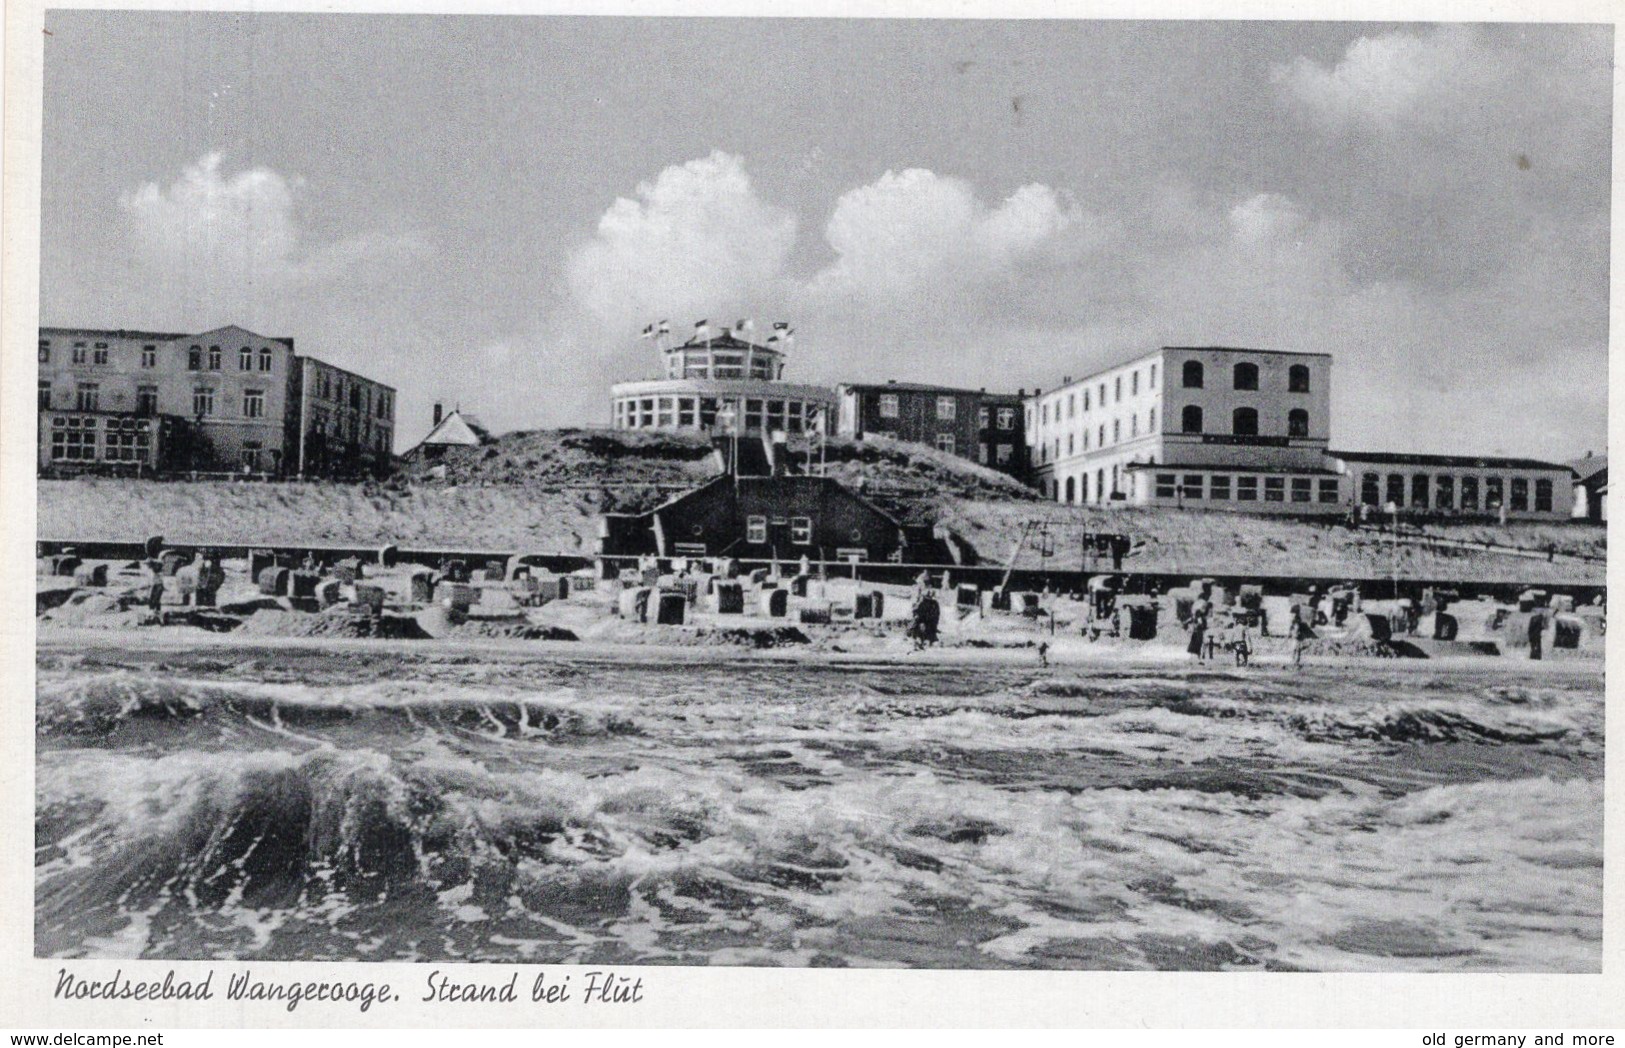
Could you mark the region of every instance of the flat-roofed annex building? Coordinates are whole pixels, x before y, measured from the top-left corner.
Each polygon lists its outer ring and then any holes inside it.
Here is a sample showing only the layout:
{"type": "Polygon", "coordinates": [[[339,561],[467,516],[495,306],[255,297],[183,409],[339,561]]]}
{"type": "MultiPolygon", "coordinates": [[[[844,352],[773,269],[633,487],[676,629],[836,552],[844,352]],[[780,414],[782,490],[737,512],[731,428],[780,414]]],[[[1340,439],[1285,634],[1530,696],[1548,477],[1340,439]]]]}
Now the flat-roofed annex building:
{"type": "Polygon", "coordinates": [[[1569,465],[1524,458],[1329,451],[1326,460],[1342,477],[1353,503],[1380,513],[1392,508],[1409,516],[1499,516],[1504,508],[1508,518],[1562,520],[1573,515],[1575,470],[1569,465]]]}
{"type": "Polygon", "coordinates": [[[1340,479],[1323,457],[1329,439],[1331,359],[1329,355],[1224,347],[1164,347],[1027,399],[1026,421],[1034,481],[1051,499],[1072,504],[1119,502],[1144,505],[1226,504],[1222,508],[1256,512],[1336,513],[1346,511],[1340,479]]]}
{"type": "Polygon", "coordinates": [[[857,438],[878,434],[922,444],[962,457],[1024,480],[1027,474],[1027,453],[1022,399],[1026,393],[1002,394],[935,385],[891,381],[883,384],[840,384],[836,390],[837,413],[836,430],[842,435],[857,438]]]}
{"type": "Polygon", "coordinates": [[[796,435],[816,428],[834,405],[833,392],[825,387],[782,382],[786,355],[778,349],[749,342],[731,331],[714,338],[698,338],[661,350],[663,378],[615,384],[611,392],[612,426],[618,429],[673,429],[721,432],[736,428],[740,433],[783,432],[796,435]]]}

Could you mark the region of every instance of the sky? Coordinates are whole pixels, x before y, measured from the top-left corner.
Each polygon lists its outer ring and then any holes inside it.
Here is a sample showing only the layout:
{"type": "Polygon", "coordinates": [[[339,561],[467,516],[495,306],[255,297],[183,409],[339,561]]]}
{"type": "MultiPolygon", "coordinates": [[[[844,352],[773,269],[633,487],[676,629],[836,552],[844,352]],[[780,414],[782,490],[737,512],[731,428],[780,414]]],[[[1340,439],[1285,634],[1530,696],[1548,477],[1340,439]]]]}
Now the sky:
{"type": "Polygon", "coordinates": [[[789,321],[797,331],[785,378],[799,382],[924,381],[1003,390],[1045,388],[1161,345],[1223,345],[1333,353],[1333,447],[1350,450],[1570,457],[1606,446],[1612,29],[1594,26],[1331,23],[717,19],[152,13],[49,11],[45,52],[41,323],[193,333],[233,322],[398,387],[397,449],[422,438],[436,399],[476,413],[494,430],[608,423],[608,386],[658,371],[643,325],[789,321]]]}

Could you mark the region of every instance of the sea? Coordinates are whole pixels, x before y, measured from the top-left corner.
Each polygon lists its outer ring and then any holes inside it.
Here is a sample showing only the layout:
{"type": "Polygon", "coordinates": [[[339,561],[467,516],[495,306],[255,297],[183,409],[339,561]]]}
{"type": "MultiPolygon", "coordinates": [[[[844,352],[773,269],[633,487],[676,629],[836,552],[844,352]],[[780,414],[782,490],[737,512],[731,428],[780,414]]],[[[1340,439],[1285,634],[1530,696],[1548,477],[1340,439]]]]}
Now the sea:
{"type": "Polygon", "coordinates": [[[1601,968],[1604,690],[1600,665],[1538,671],[1486,658],[1484,669],[1370,661],[1308,668],[1064,667],[802,662],[722,654],[703,662],[384,646],[164,648],[43,644],[38,654],[34,951],[46,957],[1149,970],[1598,972],[1601,968]]]}

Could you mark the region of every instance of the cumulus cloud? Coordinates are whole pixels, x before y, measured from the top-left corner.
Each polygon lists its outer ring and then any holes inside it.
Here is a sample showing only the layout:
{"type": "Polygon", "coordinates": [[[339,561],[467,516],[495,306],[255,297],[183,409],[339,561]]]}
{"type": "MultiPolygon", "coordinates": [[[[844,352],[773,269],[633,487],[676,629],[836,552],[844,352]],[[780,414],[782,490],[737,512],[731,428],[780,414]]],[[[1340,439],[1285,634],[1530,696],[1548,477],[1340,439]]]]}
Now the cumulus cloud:
{"type": "Polygon", "coordinates": [[[1332,126],[1361,126],[1388,131],[1406,124],[1446,121],[1457,117],[1442,102],[1481,93],[1505,75],[1506,69],[1483,61],[1478,40],[1472,27],[1445,25],[1423,36],[1400,32],[1357,39],[1334,66],[1328,67],[1304,57],[1273,68],[1273,78],[1319,119],[1332,126]]]}
{"type": "Polygon", "coordinates": [[[921,169],[888,172],[875,182],[841,195],[824,230],[837,259],[813,278],[809,290],[815,299],[831,300],[851,297],[892,306],[926,292],[933,298],[1005,275],[1025,261],[1064,249],[1066,233],[1081,221],[1081,214],[1049,187],[1037,184],[1023,186],[994,208],[983,203],[968,182],[921,169]]]}
{"type": "Polygon", "coordinates": [[[428,250],[420,235],[370,232],[324,244],[305,244],[296,219],[296,197],[305,184],[261,166],[225,176],[222,154],[211,153],[184,168],[179,178],[166,188],[151,181],[121,195],[120,207],[149,261],[162,268],[169,283],[230,299],[253,287],[268,289],[345,277],[369,276],[428,250]]]}
{"type": "Polygon", "coordinates": [[[566,270],[572,298],[602,321],[621,325],[659,313],[709,312],[744,308],[779,277],[796,237],[796,217],[763,201],[757,194],[740,157],[717,151],[704,158],[665,168],[653,181],[638,185],[635,198],[618,198],[600,219],[595,236],[573,253],[566,270]]]}

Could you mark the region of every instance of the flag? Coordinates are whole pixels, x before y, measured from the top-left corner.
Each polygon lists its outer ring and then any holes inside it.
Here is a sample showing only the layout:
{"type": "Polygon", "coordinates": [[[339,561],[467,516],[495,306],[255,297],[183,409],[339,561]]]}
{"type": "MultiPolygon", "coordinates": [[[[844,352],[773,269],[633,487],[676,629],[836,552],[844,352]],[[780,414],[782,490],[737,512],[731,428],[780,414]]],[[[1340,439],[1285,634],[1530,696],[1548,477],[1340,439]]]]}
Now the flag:
{"type": "Polygon", "coordinates": [[[737,321],[734,330],[737,332],[747,332],[753,330],[754,326],[753,320],[746,318],[737,321]]]}
{"type": "Polygon", "coordinates": [[[702,339],[709,340],[710,336],[709,320],[702,320],[695,323],[694,334],[696,340],[702,339]]]}
{"type": "Polygon", "coordinates": [[[669,334],[671,329],[669,320],[664,319],[659,322],[657,334],[664,335],[669,334]]]}
{"type": "Polygon", "coordinates": [[[640,338],[647,339],[654,337],[655,332],[655,328],[653,324],[649,324],[643,329],[640,338]]]}

